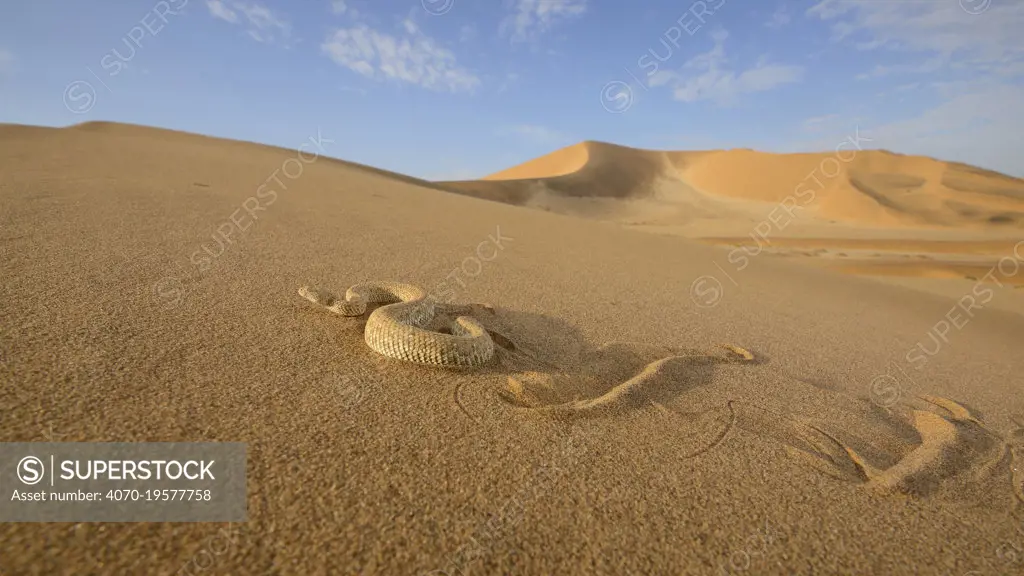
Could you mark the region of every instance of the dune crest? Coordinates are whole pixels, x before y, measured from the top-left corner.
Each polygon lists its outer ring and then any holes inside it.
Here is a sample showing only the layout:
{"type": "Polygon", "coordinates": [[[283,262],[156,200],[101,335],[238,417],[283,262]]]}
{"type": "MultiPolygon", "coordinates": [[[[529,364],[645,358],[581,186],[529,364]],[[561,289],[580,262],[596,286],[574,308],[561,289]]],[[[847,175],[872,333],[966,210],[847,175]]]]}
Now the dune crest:
{"type": "Polygon", "coordinates": [[[584,142],[562,148],[542,157],[537,158],[485,177],[481,180],[495,181],[537,178],[547,178],[569,174],[577,171],[584,167],[589,161],[590,153],[590,142],[584,142]]]}

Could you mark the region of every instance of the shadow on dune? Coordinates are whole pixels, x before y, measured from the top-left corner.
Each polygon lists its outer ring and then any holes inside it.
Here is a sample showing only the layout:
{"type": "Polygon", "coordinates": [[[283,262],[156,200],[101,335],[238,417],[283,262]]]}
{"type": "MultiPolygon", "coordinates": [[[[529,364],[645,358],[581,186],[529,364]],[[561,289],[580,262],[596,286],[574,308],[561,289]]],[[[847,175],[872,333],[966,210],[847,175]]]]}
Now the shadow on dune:
{"type": "MultiPolygon", "coordinates": [[[[480,390],[473,391],[472,407],[464,401],[465,392],[458,387],[454,392],[458,407],[475,421],[490,417],[500,405],[533,413],[557,416],[610,416],[665,405],[689,390],[709,385],[714,381],[718,365],[728,363],[761,364],[769,361],[736,347],[724,347],[719,354],[701,350],[616,342],[593,347],[576,327],[563,320],[539,314],[494,307],[486,304],[437,305],[435,317],[425,328],[446,333],[456,316],[471,315],[487,330],[495,344],[495,356],[487,365],[469,368],[415,366],[382,357],[363,347],[352,351],[386,370],[431,370],[455,372],[473,377],[461,380],[459,386],[481,383],[481,378],[496,377],[507,384],[486,391],[487,401],[481,400],[480,390]]],[[[362,333],[368,316],[375,307],[371,305],[362,317],[352,319],[345,328],[345,340],[362,333]]]]}
{"type": "Polygon", "coordinates": [[[596,347],[589,345],[578,330],[564,321],[542,315],[480,305],[448,307],[447,315],[468,314],[479,320],[490,333],[497,346],[495,359],[487,366],[474,370],[479,373],[497,375],[507,381],[495,393],[510,406],[557,417],[588,417],[609,416],[655,407],[663,408],[685,392],[713,383],[718,365],[729,363],[760,364],[769,361],[737,347],[724,347],[721,352],[621,342],[612,342],[596,347]]]}

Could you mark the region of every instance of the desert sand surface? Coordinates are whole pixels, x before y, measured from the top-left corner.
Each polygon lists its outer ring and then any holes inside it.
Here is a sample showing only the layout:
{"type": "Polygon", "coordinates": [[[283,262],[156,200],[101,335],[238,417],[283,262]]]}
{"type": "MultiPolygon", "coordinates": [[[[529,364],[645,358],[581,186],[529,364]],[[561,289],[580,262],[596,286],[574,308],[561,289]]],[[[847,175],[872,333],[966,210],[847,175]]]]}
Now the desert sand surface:
{"type": "MultiPolygon", "coordinates": [[[[296,151],[136,126],[93,123],[64,128],[0,125],[0,431],[3,441],[239,441],[248,443],[248,522],[232,524],[5,524],[0,527],[0,574],[1007,574],[1024,573],[1024,472],[1023,317],[1002,305],[1021,290],[968,281],[951,294],[810,265],[828,259],[731,254],[807,172],[821,157],[779,158],[742,151],[662,155],[592,143],[504,174],[519,179],[433,184],[321,155],[294,178],[296,151]],[[445,298],[440,314],[473,316],[495,343],[494,359],[480,368],[452,370],[403,363],[375,354],[363,340],[361,319],[334,315],[298,296],[299,286],[316,284],[338,292],[365,280],[406,281],[445,298]],[[697,224],[714,245],[693,240],[697,224]]],[[[821,202],[804,210],[815,239],[832,226],[923,232],[905,250],[951,258],[1003,254],[1024,221],[1020,181],[936,161],[864,152],[817,193],[821,202]],[[959,249],[943,243],[943,226],[962,230],[959,249]]],[[[896,252],[896,240],[873,232],[855,241],[834,234],[827,249],[896,252]]],[[[791,251],[819,248],[792,239],[791,251]]]]}

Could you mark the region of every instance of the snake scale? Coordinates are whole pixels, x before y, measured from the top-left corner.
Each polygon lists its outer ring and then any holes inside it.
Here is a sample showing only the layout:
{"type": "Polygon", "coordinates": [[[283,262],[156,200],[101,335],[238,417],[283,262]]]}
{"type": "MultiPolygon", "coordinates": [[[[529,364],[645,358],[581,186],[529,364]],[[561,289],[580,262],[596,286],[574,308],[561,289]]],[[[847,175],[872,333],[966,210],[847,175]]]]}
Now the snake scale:
{"type": "Polygon", "coordinates": [[[486,329],[475,319],[469,316],[457,316],[450,324],[451,335],[426,328],[435,318],[439,306],[425,291],[415,285],[386,281],[371,281],[350,286],[343,299],[328,291],[317,287],[303,286],[298,291],[303,298],[336,314],[352,317],[364,314],[369,303],[386,304],[371,312],[364,329],[364,340],[371,349],[384,356],[417,364],[446,367],[472,367],[484,365],[494,356],[494,343],[486,329]]]}

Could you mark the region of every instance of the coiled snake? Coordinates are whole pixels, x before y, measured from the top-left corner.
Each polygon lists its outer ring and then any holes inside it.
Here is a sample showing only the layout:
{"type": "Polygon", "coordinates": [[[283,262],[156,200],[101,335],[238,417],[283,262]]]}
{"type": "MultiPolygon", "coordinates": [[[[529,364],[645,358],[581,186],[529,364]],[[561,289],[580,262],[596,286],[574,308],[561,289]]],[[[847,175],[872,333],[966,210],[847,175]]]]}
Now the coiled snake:
{"type": "Polygon", "coordinates": [[[451,367],[472,367],[486,364],[494,355],[494,343],[487,331],[477,320],[469,316],[457,316],[450,324],[451,335],[426,328],[434,319],[439,305],[417,286],[389,281],[372,281],[354,285],[348,289],[343,300],[327,290],[305,285],[299,289],[299,295],[333,313],[345,316],[362,316],[369,303],[385,303],[369,315],[364,332],[364,340],[371,349],[383,356],[423,365],[451,367]]]}

